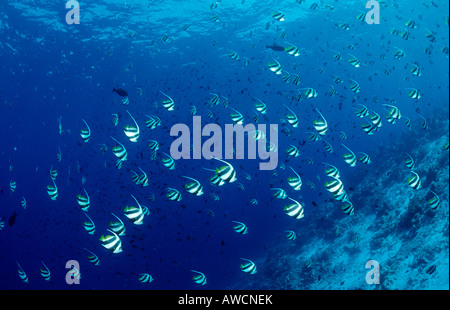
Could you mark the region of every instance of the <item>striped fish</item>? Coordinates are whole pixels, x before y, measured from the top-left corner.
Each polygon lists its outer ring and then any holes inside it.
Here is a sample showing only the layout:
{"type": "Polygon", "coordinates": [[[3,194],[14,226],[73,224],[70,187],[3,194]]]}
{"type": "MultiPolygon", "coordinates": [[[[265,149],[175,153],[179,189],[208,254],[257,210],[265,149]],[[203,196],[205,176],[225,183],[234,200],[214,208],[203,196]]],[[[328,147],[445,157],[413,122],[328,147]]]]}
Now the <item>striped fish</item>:
{"type": "Polygon", "coordinates": [[[170,170],[174,170],[175,168],[175,162],[171,156],[166,153],[163,152],[164,155],[168,157],[164,158],[161,159],[162,164],[170,170]]]}
{"type": "Polygon", "coordinates": [[[299,121],[297,116],[288,106],[284,105],[284,106],[291,112],[286,114],[287,121],[295,128],[298,127],[299,121]]]}
{"type": "Polygon", "coordinates": [[[283,50],[288,53],[290,55],[295,57],[300,56],[300,52],[298,48],[294,45],[290,43],[286,42],[286,43],[290,45],[283,50]]]}
{"type": "Polygon", "coordinates": [[[220,97],[219,95],[215,93],[212,93],[210,94],[214,96],[210,99],[208,106],[209,107],[210,107],[220,104],[220,97]]]}
{"type": "Polygon", "coordinates": [[[345,162],[351,167],[357,166],[356,165],[356,155],[347,147],[343,144],[340,144],[347,149],[350,153],[346,153],[343,155],[344,159],[345,162]]]}
{"type": "Polygon", "coordinates": [[[374,111],[372,111],[373,115],[370,116],[370,120],[372,123],[376,128],[375,130],[378,130],[378,128],[382,127],[382,119],[380,115],[374,111]]]}
{"type": "Polygon", "coordinates": [[[50,170],[49,173],[52,180],[55,180],[57,176],[58,173],[56,169],[53,169],[53,165],[52,165],[50,170]]]}
{"type": "Polygon", "coordinates": [[[25,198],[23,195],[21,202],[21,205],[25,210],[27,206],[27,203],[25,198]]]}
{"type": "Polygon", "coordinates": [[[255,106],[256,110],[262,114],[266,114],[267,110],[267,107],[265,103],[259,99],[258,98],[254,98],[259,101],[259,103],[255,103],[255,106]]]}
{"type": "Polygon", "coordinates": [[[355,115],[361,118],[362,118],[369,115],[369,110],[366,106],[361,104],[356,104],[358,105],[362,107],[362,108],[355,112],[355,115]]]}
{"type": "Polygon", "coordinates": [[[421,180],[418,174],[415,172],[411,170],[411,174],[412,172],[414,175],[408,178],[407,183],[408,181],[408,185],[414,189],[420,189],[422,187],[421,182],[421,180]]]}
{"type": "Polygon", "coordinates": [[[349,53],[347,54],[353,57],[349,59],[348,62],[353,66],[356,68],[359,68],[360,66],[360,61],[353,55],[349,53]]]}
{"type": "Polygon", "coordinates": [[[215,201],[219,201],[220,199],[220,198],[217,194],[213,193],[210,193],[209,197],[215,201]]]}
{"type": "Polygon", "coordinates": [[[305,98],[306,99],[314,98],[317,97],[318,93],[314,88],[301,88],[297,91],[301,93],[301,96],[305,98]],[[304,92],[302,93],[301,92],[302,90],[304,92]]]}
{"type": "Polygon", "coordinates": [[[404,30],[400,33],[400,37],[404,39],[404,40],[408,40],[409,38],[409,31],[406,29],[402,27],[400,27],[404,30]]]}
{"type": "Polygon", "coordinates": [[[107,150],[107,145],[105,144],[99,144],[100,146],[100,150],[103,155],[107,150]]]}
{"type": "Polygon", "coordinates": [[[229,99],[226,97],[222,96],[222,103],[223,107],[227,108],[229,105],[229,99]]]}
{"type": "Polygon", "coordinates": [[[88,233],[89,234],[93,236],[96,228],[94,223],[90,217],[85,213],[84,213],[89,220],[90,222],[87,221],[83,222],[83,226],[88,233]]]}
{"type": "Polygon", "coordinates": [[[238,60],[240,59],[239,54],[235,51],[230,51],[228,54],[228,55],[231,59],[239,61],[238,60]]]}
{"type": "Polygon", "coordinates": [[[257,273],[256,267],[255,263],[248,259],[242,258],[241,259],[247,262],[242,264],[241,263],[240,268],[241,270],[246,273],[253,274],[257,273]]]}
{"type": "Polygon", "coordinates": [[[194,182],[185,184],[185,189],[190,193],[196,196],[200,196],[203,195],[203,187],[198,180],[195,179],[190,177],[184,176],[183,177],[193,181],[194,182]]]}
{"type": "Polygon", "coordinates": [[[285,232],[287,232],[286,238],[289,240],[293,240],[292,241],[296,239],[296,233],[293,231],[289,230],[285,230],[285,232]]]}
{"type": "Polygon", "coordinates": [[[195,115],[197,111],[197,109],[195,105],[192,105],[190,108],[190,113],[191,115],[195,115]]]}
{"type": "Polygon", "coordinates": [[[265,132],[261,130],[254,130],[256,131],[252,131],[248,133],[249,135],[252,134],[252,138],[257,141],[258,140],[265,140],[266,138],[265,132]]]}
{"type": "Polygon", "coordinates": [[[126,97],[121,98],[121,101],[123,105],[128,105],[129,104],[129,100],[128,96],[124,96],[126,97]]]}
{"type": "Polygon", "coordinates": [[[319,134],[321,135],[325,135],[327,130],[328,130],[328,125],[326,120],[318,109],[316,108],[315,110],[319,113],[322,119],[323,120],[315,120],[313,123],[314,127],[319,134]]]}
{"type": "Polygon", "coordinates": [[[131,196],[135,201],[138,206],[139,207],[131,206],[126,206],[124,210],[125,215],[133,224],[138,225],[142,225],[143,223],[144,216],[143,211],[141,206],[137,200],[132,194],[131,196]]]}
{"type": "Polygon", "coordinates": [[[272,188],[270,189],[275,191],[275,194],[274,192],[273,197],[277,198],[278,199],[284,199],[288,196],[287,195],[286,191],[280,188],[272,188]]]}
{"type": "Polygon", "coordinates": [[[361,22],[365,22],[366,14],[366,12],[360,11],[360,13],[356,16],[357,20],[361,22]]]}
{"type": "Polygon", "coordinates": [[[139,177],[138,184],[139,184],[143,187],[145,187],[149,185],[148,182],[148,177],[146,173],[139,167],[138,168],[142,173],[139,177]]]}
{"type": "Polygon", "coordinates": [[[339,136],[341,140],[346,140],[348,137],[347,133],[343,131],[340,131],[340,136],[339,136]]]}
{"type": "Polygon", "coordinates": [[[341,209],[345,214],[349,215],[353,215],[354,213],[354,207],[352,203],[348,201],[341,207],[341,209]]]}
{"type": "Polygon", "coordinates": [[[293,74],[292,77],[292,83],[295,85],[300,85],[301,81],[301,79],[299,75],[297,74],[293,74]]]}
{"type": "Polygon", "coordinates": [[[295,190],[300,190],[302,185],[302,182],[300,177],[296,171],[290,166],[288,167],[293,171],[296,176],[294,177],[288,177],[288,179],[287,180],[289,185],[295,190]]]}
{"type": "Polygon", "coordinates": [[[412,67],[413,66],[410,70],[411,73],[415,76],[416,76],[420,77],[422,74],[422,72],[420,68],[417,64],[411,63],[412,67]]]}
{"type": "Polygon", "coordinates": [[[427,128],[428,130],[428,124],[426,120],[423,116],[419,115],[418,115],[422,120],[422,128],[426,130],[427,128]]]}
{"type": "Polygon", "coordinates": [[[334,166],[330,164],[326,163],[323,162],[324,166],[325,165],[329,167],[325,169],[325,174],[330,177],[338,179],[340,178],[340,174],[338,169],[334,166]]]}
{"type": "Polygon", "coordinates": [[[122,243],[118,235],[112,231],[108,229],[107,230],[113,235],[102,235],[99,240],[101,241],[102,246],[109,250],[110,251],[115,254],[117,253],[121,253],[123,251],[122,248],[122,243]]]}
{"type": "Polygon", "coordinates": [[[342,192],[338,194],[338,193],[333,194],[333,197],[335,200],[344,202],[348,201],[348,195],[345,191],[344,189],[342,192]]]}
{"type": "Polygon", "coordinates": [[[312,132],[306,132],[309,133],[308,139],[312,141],[318,141],[322,139],[320,135],[316,133],[312,132]]]}
{"type": "Polygon", "coordinates": [[[83,211],[88,211],[88,210],[90,206],[90,199],[88,194],[84,188],[83,189],[86,195],[86,197],[79,194],[77,196],[77,201],[79,205],[83,211]]]}
{"type": "Polygon", "coordinates": [[[430,192],[434,195],[434,197],[428,200],[428,204],[431,209],[436,210],[439,208],[441,202],[439,197],[436,193],[431,190],[427,190],[430,192]]]}
{"type": "Polygon", "coordinates": [[[405,165],[406,163],[407,168],[412,169],[410,170],[414,169],[415,162],[411,155],[409,153],[405,152],[408,155],[409,159],[408,157],[405,161],[405,165]]]}
{"type": "Polygon", "coordinates": [[[402,117],[404,117],[404,121],[407,128],[410,128],[411,126],[411,122],[409,118],[405,116],[402,117]]]}
{"type": "Polygon", "coordinates": [[[283,13],[276,11],[271,14],[272,18],[273,18],[278,21],[285,21],[285,17],[284,19],[285,15],[283,13]]]}
{"type": "Polygon", "coordinates": [[[333,153],[333,149],[332,145],[328,142],[324,140],[322,140],[325,145],[325,150],[330,153],[333,153]]]}
{"type": "Polygon", "coordinates": [[[377,127],[371,123],[365,123],[361,125],[362,130],[369,135],[373,135],[373,134],[377,129],[377,127]]]}
{"type": "Polygon", "coordinates": [[[413,20],[409,20],[404,24],[408,27],[412,29],[416,29],[417,27],[416,22],[413,20]]]}
{"type": "Polygon", "coordinates": [[[357,159],[359,160],[359,161],[364,164],[369,164],[371,163],[371,159],[370,159],[369,155],[363,152],[358,152],[358,153],[363,155],[357,159]]]}
{"type": "Polygon", "coordinates": [[[124,132],[131,142],[137,142],[138,139],[140,135],[140,130],[138,125],[136,121],[127,109],[126,113],[127,112],[134,122],[135,124],[135,126],[126,125],[124,128],[124,132]]]}
{"type": "Polygon", "coordinates": [[[248,232],[247,226],[244,223],[232,220],[232,222],[236,223],[237,224],[233,226],[233,230],[238,233],[241,234],[247,234],[248,232]]]}
{"type": "Polygon", "coordinates": [[[139,184],[139,174],[134,171],[135,170],[130,169],[133,174],[131,178],[132,180],[135,184],[139,184]]]}
{"type": "Polygon", "coordinates": [[[388,121],[389,122],[393,124],[397,121],[395,120],[401,119],[402,115],[398,107],[392,105],[384,104],[384,106],[391,108],[387,117],[386,117],[388,121]]]}
{"type": "Polygon", "coordinates": [[[296,146],[292,145],[290,145],[290,147],[286,150],[286,154],[290,157],[297,157],[301,156],[299,154],[299,150],[296,146]]]}
{"type": "Polygon", "coordinates": [[[100,261],[97,255],[96,255],[91,251],[85,248],[82,248],[91,254],[87,256],[89,257],[88,258],[89,262],[90,262],[96,266],[100,264],[100,261]]]}
{"type": "Polygon", "coordinates": [[[353,92],[358,93],[360,92],[360,87],[359,83],[352,79],[350,79],[351,85],[350,83],[350,88],[353,92]]]}
{"type": "Polygon", "coordinates": [[[141,273],[140,275],[139,273],[138,281],[142,283],[149,283],[153,281],[154,280],[152,276],[150,274],[146,273],[141,273]]]}
{"type": "Polygon", "coordinates": [[[113,231],[118,235],[120,236],[125,235],[125,230],[126,230],[125,226],[123,222],[120,218],[113,213],[110,213],[115,217],[116,217],[118,221],[111,221],[109,222],[109,226],[111,229],[113,231]]]}
{"type": "Polygon", "coordinates": [[[193,272],[197,274],[193,276],[192,280],[197,284],[201,285],[205,285],[207,282],[206,276],[201,272],[195,270],[191,270],[191,272],[193,272]]]}
{"type": "Polygon", "coordinates": [[[127,152],[125,147],[118,141],[115,138],[111,137],[114,141],[118,143],[119,145],[114,146],[112,149],[113,154],[121,161],[126,161],[127,159],[127,152]]]}
{"type": "Polygon", "coordinates": [[[144,115],[148,118],[145,123],[147,127],[151,129],[152,130],[161,125],[161,121],[160,118],[154,115],[144,115]]]}
{"type": "Polygon", "coordinates": [[[342,59],[342,54],[340,52],[336,51],[335,50],[335,54],[333,56],[334,59],[338,61],[342,59]]]}
{"type": "Polygon", "coordinates": [[[283,72],[283,74],[282,78],[285,83],[289,83],[291,78],[291,76],[289,72],[285,70],[283,70],[282,74],[283,72]]]}
{"type": "Polygon", "coordinates": [[[428,40],[432,43],[435,42],[435,33],[432,31],[428,29],[426,29],[426,31],[425,35],[428,40]]]}
{"type": "Polygon", "coordinates": [[[50,271],[43,261],[40,262],[43,264],[43,265],[45,269],[40,268],[40,272],[41,276],[45,279],[43,280],[50,281],[51,276],[51,272],[50,271]]]}
{"type": "Polygon", "coordinates": [[[230,107],[235,113],[230,113],[230,116],[234,124],[238,124],[242,125],[244,120],[244,118],[242,114],[236,110],[234,108],[230,107]]]}
{"type": "Polygon", "coordinates": [[[166,99],[163,99],[162,102],[163,107],[167,109],[169,111],[173,111],[174,109],[175,104],[173,99],[172,98],[161,91],[159,91],[160,93],[166,97],[166,99]]]}
{"type": "Polygon", "coordinates": [[[341,180],[335,177],[331,177],[334,179],[330,181],[328,181],[325,183],[325,187],[329,192],[333,194],[340,195],[344,193],[344,186],[341,180]]]}
{"type": "Polygon", "coordinates": [[[83,118],[82,120],[85,124],[87,128],[88,129],[82,129],[80,130],[80,134],[82,138],[83,141],[87,143],[90,140],[91,136],[91,132],[90,128],[87,123],[83,118]]]}
{"type": "Polygon", "coordinates": [[[48,185],[47,188],[47,192],[50,197],[52,200],[56,200],[58,196],[58,190],[56,185],[54,181],[52,179],[53,185],[48,185]]]}
{"type": "Polygon", "coordinates": [[[257,205],[258,203],[257,199],[253,198],[251,199],[250,199],[248,203],[251,205],[257,205]]]}
{"type": "MultiPolygon", "coordinates": [[[[210,16],[210,19],[214,22],[218,22],[220,21],[220,17],[216,14],[214,14],[210,16]]],[[[215,41],[214,39],[213,45],[215,45],[215,41]]]]}
{"type": "Polygon", "coordinates": [[[304,217],[304,210],[302,205],[297,201],[289,197],[286,197],[290,200],[294,202],[293,204],[286,205],[283,210],[289,216],[293,217],[297,219],[300,219],[304,217]]]}
{"type": "Polygon", "coordinates": [[[21,278],[24,283],[29,283],[29,281],[28,277],[18,262],[16,262],[18,266],[19,269],[18,270],[19,277],[21,278]]]}
{"type": "Polygon", "coordinates": [[[56,156],[58,162],[60,162],[62,158],[62,155],[60,147],[58,145],[58,152],[56,156]]]}
{"type": "Polygon", "coordinates": [[[331,88],[329,89],[327,93],[329,96],[333,97],[338,94],[337,90],[331,85],[330,86],[331,88]]]}
{"type": "Polygon", "coordinates": [[[224,181],[230,183],[234,182],[237,180],[236,176],[236,172],[233,166],[227,162],[221,159],[215,158],[217,157],[211,157],[216,160],[217,160],[226,164],[226,166],[223,166],[219,168],[216,168],[215,173],[224,181]]]}
{"type": "Polygon", "coordinates": [[[280,63],[276,60],[273,61],[275,62],[269,62],[268,64],[269,70],[273,72],[277,75],[281,75],[282,73],[282,67],[280,63]]]}
{"type": "Polygon", "coordinates": [[[166,190],[167,190],[167,192],[166,196],[169,200],[176,201],[180,201],[182,200],[181,193],[177,190],[173,188],[168,187],[166,190]]]}
{"type": "Polygon", "coordinates": [[[419,89],[413,88],[407,88],[405,89],[409,90],[408,95],[411,99],[413,99],[417,100],[421,98],[422,96],[422,95],[419,89]]]}
{"type": "Polygon", "coordinates": [[[397,47],[394,47],[395,50],[393,54],[395,59],[400,59],[406,56],[405,52],[403,50],[397,47]]]}

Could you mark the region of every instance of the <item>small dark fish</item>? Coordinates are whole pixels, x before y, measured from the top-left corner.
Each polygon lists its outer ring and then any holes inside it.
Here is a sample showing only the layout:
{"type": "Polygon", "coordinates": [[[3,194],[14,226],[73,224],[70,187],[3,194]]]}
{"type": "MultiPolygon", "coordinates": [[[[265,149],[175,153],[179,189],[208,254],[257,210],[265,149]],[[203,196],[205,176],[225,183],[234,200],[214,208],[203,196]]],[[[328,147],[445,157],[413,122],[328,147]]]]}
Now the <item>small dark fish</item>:
{"type": "Polygon", "coordinates": [[[15,211],[14,213],[9,219],[9,225],[11,226],[15,223],[16,217],[17,215],[15,211]]]}
{"type": "Polygon", "coordinates": [[[317,206],[317,203],[313,201],[312,200],[312,204],[315,206],[317,206]]]}
{"type": "Polygon", "coordinates": [[[271,45],[266,45],[266,48],[269,48],[275,51],[277,51],[281,52],[285,51],[285,48],[281,46],[274,44],[273,45],[269,46],[271,45]]]}
{"type": "Polygon", "coordinates": [[[115,92],[119,95],[123,97],[127,97],[128,95],[127,91],[126,91],[123,89],[118,88],[118,89],[113,88],[113,92],[115,92]]]}
{"type": "Polygon", "coordinates": [[[436,265],[431,265],[433,266],[429,266],[425,271],[425,273],[430,275],[434,273],[436,269],[436,265]]]}

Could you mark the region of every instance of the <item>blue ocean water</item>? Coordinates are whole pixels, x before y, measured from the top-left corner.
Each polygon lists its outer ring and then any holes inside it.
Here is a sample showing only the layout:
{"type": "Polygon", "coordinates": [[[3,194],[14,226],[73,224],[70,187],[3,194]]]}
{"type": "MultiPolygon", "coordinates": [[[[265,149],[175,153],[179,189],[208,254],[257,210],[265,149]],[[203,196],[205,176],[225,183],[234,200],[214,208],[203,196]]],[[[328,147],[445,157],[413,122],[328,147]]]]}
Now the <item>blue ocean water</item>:
{"type": "Polygon", "coordinates": [[[66,24],[66,1],[1,1],[0,6],[0,78],[2,141],[0,173],[0,289],[274,289],[449,289],[448,171],[448,3],[435,1],[379,1],[380,24],[367,24],[365,1],[255,1],[251,0],[193,1],[80,1],[80,24],[66,24]],[[162,164],[176,138],[169,133],[174,124],[187,124],[193,144],[193,116],[201,116],[202,124],[218,124],[223,131],[236,110],[243,116],[243,124],[278,124],[278,130],[267,131],[267,143],[278,135],[276,170],[259,170],[260,159],[226,159],[233,169],[211,158],[175,160],[173,171],[162,164]],[[112,212],[125,224],[125,235],[116,237],[121,243],[122,253],[113,253],[102,245],[101,236],[111,235],[109,223],[117,221],[112,212]],[[138,226],[125,216],[125,206],[139,207],[133,197],[150,211],[138,226]],[[203,195],[190,194],[184,185],[191,183],[185,176],[198,180],[203,188],[203,195]],[[123,132],[126,125],[134,126],[133,115],[141,132],[134,143],[123,132]],[[127,159],[119,164],[113,149],[118,144],[113,137],[127,150],[127,159]],[[366,279],[367,273],[377,269],[366,262],[373,260],[379,265],[379,284],[366,279]],[[53,185],[49,170],[56,169],[57,198],[52,200],[47,187],[53,185]],[[134,171],[141,176],[141,169],[148,175],[148,187],[133,181],[134,171]],[[76,195],[86,196],[87,191],[91,206],[83,212],[76,195]],[[292,169],[299,174],[302,186],[296,190],[287,181],[294,176],[292,169]],[[167,197],[167,188],[177,189],[183,199],[174,202],[167,197]],[[345,191],[326,190],[327,182],[341,181],[345,191]],[[289,216],[285,208],[293,203],[297,203],[298,218],[289,216]],[[157,116],[162,124],[151,130],[148,116],[157,116]],[[90,235],[83,225],[90,217],[96,228],[90,235]],[[325,171],[332,166],[341,173],[339,178],[330,177],[325,171]],[[256,274],[244,271],[248,259],[256,266],[256,274]],[[164,107],[165,93],[174,101],[173,110],[164,107]],[[287,198],[278,199],[273,188],[283,188],[287,198]],[[89,125],[90,137],[85,143],[81,135],[87,128],[83,120],[89,125]],[[236,221],[246,225],[247,234],[237,232],[236,221]],[[322,119],[318,110],[326,121],[326,133],[318,134],[322,119]],[[196,271],[207,279],[204,285],[195,282],[196,271]],[[152,281],[145,283],[139,280],[141,274],[150,274],[152,281]],[[70,259],[77,261],[76,270],[65,267],[70,259]],[[149,146],[151,139],[159,143],[155,154],[149,146]],[[121,96],[112,89],[126,90],[128,102],[121,96]],[[352,166],[343,159],[347,153],[356,165],[352,166]],[[288,231],[295,232],[295,240],[288,239],[288,231]],[[113,124],[113,113],[118,115],[118,125],[113,124]],[[79,284],[67,284],[66,275],[71,279],[79,284]],[[291,146],[299,156],[289,156],[291,146]],[[91,256],[91,252],[98,256],[98,266],[91,256]],[[268,111],[256,107],[262,101],[268,111]],[[410,155],[415,165],[408,168],[410,155]],[[235,172],[236,180],[226,177],[235,172]],[[216,93],[220,102],[212,102],[216,93]]]}

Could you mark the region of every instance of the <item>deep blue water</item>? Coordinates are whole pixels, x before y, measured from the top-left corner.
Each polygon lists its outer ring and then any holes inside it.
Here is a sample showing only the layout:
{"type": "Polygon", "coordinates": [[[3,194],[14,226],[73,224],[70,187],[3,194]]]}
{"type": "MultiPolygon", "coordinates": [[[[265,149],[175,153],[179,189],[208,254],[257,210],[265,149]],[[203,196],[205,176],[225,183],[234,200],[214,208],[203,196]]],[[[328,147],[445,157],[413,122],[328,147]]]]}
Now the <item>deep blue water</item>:
{"type": "MultiPolygon", "coordinates": [[[[65,24],[65,1],[7,1],[0,3],[0,120],[2,127],[0,214],[4,227],[0,231],[0,289],[169,289],[286,288],[272,278],[286,278],[290,270],[263,271],[273,253],[301,256],[304,248],[315,248],[309,241],[319,236],[331,244],[335,226],[346,222],[349,216],[340,211],[342,205],[325,188],[324,162],[336,166],[355,209],[353,225],[360,224],[367,218],[356,213],[370,214],[371,205],[364,205],[361,198],[375,194],[370,187],[361,188],[367,178],[378,178],[391,168],[399,173],[387,177],[391,184],[404,184],[405,195],[410,195],[405,167],[386,167],[387,160],[402,166],[406,152],[416,154],[417,147],[429,141],[439,141],[439,149],[429,149],[428,153],[439,152],[445,165],[422,167],[429,173],[447,169],[443,179],[432,181],[428,177],[423,187],[435,190],[443,202],[435,219],[447,219],[447,235],[443,253],[447,263],[437,274],[448,273],[448,150],[448,69],[448,3],[435,1],[398,1],[380,4],[380,25],[369,25],[357,19],[359,12],[368,11],[360,1],[328,1],[332,8],[320,3],[317,10],[310,9],[314,1],[222,1],[211,10],[211,1],[99,1],[91,4],[81,2],[80,25],[65,24]],[[203,124],[232,124],[230,106],[242,113],[245,124],[254,123],[256,97],[267,104],[267,114],[258,113],[260,124],[278,124],[278,167],[273,171],[259,171],[259,159],[231,159],[238,181],[213,187],[209,180],[215,173],[201,168],[215,169],[223,165],[206,158],[176,160],[176,170],[169,170],[160,163],[175,138],[170,136],[170,128],[179,122],[192,128],[191,106],[195,106],[203,124]],[[115,254],[102,247],[99,237],[107,232],[109,222],[115,219],[110,212],[119,216],[126,226],[126,235],[121,237],[123,252],[115,254]],[[273,198],[272,187],[281,187],[304,207],[304,217],[296,220],[286,215],[282,208],[290,201],[273,198]],[[136,205],[131,195],[151,210],[141,226],[133,224],[124,215],[124,207],[136,205]],[[328,130],[322,138],[333,146],[333,153],[326,152],[323,141],[310,141],[308,132],[316,132],[312,121],[320,119],[316,107],[328,122],[328,130]],[[88,192],[92,203],[87,213],[97,226],[93,236],[82,227],[86,217],[75,199],[84,189],[88,192]],[[346,151],[341,142],[354,151],[368,153],[372,161],[369,166],[359,162],[352,168],[343,161],[346,151]],[[73,259],[80,263],[81,284],[69,286],[65,281],[65,263],[73,259]],[[266,65],[275,60],[282,64],[283,72],[300,75],[300,84],[287,83],[266,65]],[[127,148],[128,159],[118,170],[112,149],[116,144],[109,136],[113,136],[127,148]],[[383,124],[372,136],[364,132],[360,126],[369,122],[374,110],[381,116],[383,124]],[[131,142],[124,134],[124,126],[133,124],[127,110],[134,116],[140,128],[138,143],[131,142]],[[185,190],[186,179],[182,176],[194,177],[202,184],[204,194],[196,197],[185,190]],[[57,171],[58,198],[52,201],[47,193],[47,185],[52,185],[49,170],[53,166],[57,171]],[[149,176],[149,186],[143,187],[133,183],[131,169],[137,172],[140,166],[149,176]],[[404,116],[394,124],[387,122],[388,111],[383,104],[394,104],[404,116]],[[241,258],[253,260],[259,269],[255,276],[240,271],[241,258]],[[317,98],[297,100],[297,88],[312,87],[318,92],[317,98]],[[287,178],[293,176],[290,166],[299,173],[303,184],[299,192],[287,185],[287,178]],[[266,47],[273,44],[286,47],[292,44],[300,49],[300,57],[266,47]],[[213,92],[229,99],[229,106],[207,106],[213,92]],[[162,124],[154,130],[146,128],[146,115],[158,115],[162,124]],[[181,202],[166,199],[166,187],[178,188],[182,196],[181,202]],[[287,105],[298,115],[299,125],[295,128],[286,122],[287,105]],[[208,279],[205,287],[194,283],[192,270],[202,271],[208,279]],[[175,101],[174,112],[163,108],[161,90],[175,101]],[[152,160],[148,143],[149,139],[159,141],[158,159],[152,160]],[[129,104],[125,106],[112,88],[123,88],[129,93],[129,104]],[[233,231],[233,220],[245,223],[249,234],[241,235],[233,231]],[[364,104],[371,114],[360,119],[355,113],[355,104],[364,104]],[[91,139],[84,143],[79,133],[85,127],[82,118],[90,125],[91,139]],[[40,274],[41,260],[51,270],[51,280],[46,282],[40,274]],[[91,250],[100,258],[100,265],[94,267],[83,248],[91,250]],[[300,157],[291,158],[285,153],[291,144],[298,147],[300,157]],[[148,272],[155,280],[150,283],[140,283],[137,276],[148,272]],[[29,283],[23,283],[17,271],[18,262],[28,276],[29,283]],[[418,89],[422,96],[417,100],[410,98],[408,88],[418,89]],[[349,79],[358,81],[360,93],[351,92],[349,79]],[[271,16],[276,10],[285,14],[285,21],[277,21],[271,16]],[[285,230],[296,231],[297,240],[287,240],[285,230]],[[349,52],[362,63],[358,68],[351,65],[349,52]],[[406,55],[399,59],[394,58],[395,47],[402,49],[406,55]],[[422,70],[421,77],[412,74],[413,62],[422,70]],[[118,126],[112,124],[112,113],[119,115],[118,126]],[[420,115],[426,119],[429,129],[423,129],[420,115]],[[336,96],[328,96],[331,85],[337,90],[336,96]],[[239,61],[227,54],[232,51],[239,53],[239,61]],[[7,222],[15,212],[17,217],[12,225],[7,222]],[[215,13],[221,18],[217,23],[210,19],[215,13]],[[248,277],[260,277],[258,281],[247,283],[248,277]],[[340,85],[334,82],[336,75],[344,80],[340,85]],[[341,130],[347,134],[347,140],[340,140],[341,130]],[[9,188],[12,180],[18,185],[14,191],[9,188]],[[415,21],[416,28],[406,26],[408,21],[415,21]],[[221,200],[213,201],[210,193],[216,194],[221,200]],[[26,198],[26,209],[21,206],[22,196],[26,198]],[[60,116],[63,133],[57,131],[60,116]],[[101,152],[100,144],[107,144],[106,152],[101,152]],[[335,59],[336,52],[342,53],[342,60],[335,59]],[[405,116],[411,120],[410,128],[405,123],[405,116]],[[57,160],[58,146],[61,151],[61,161],[57,160]],[[307,181],[316,184],[314,189],[306,185],[307,181]],[[190,24],[187,30],[180,29],[182,24],[190,24]],[[166,43],[161,39],[165,34],[170,35],[166,43]],[[353,198],[351,188],[359,190],[353,198]]],[[[413,289],[444,288],[426,283],[413,289]]],[[[296,288],[315,288],[311,283],[297,283],[296,288]]],[[[363,265],[360,288],[371,289],[364,281],[363,265]]],[[[326,288],[340,289],[340,280],[326,288]]],[[[339,279],[351,277],[343,270],[339,279]]]]}

